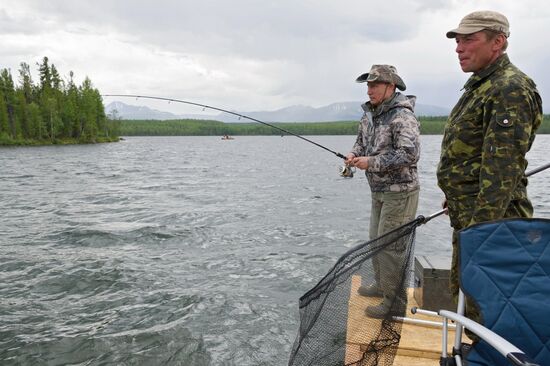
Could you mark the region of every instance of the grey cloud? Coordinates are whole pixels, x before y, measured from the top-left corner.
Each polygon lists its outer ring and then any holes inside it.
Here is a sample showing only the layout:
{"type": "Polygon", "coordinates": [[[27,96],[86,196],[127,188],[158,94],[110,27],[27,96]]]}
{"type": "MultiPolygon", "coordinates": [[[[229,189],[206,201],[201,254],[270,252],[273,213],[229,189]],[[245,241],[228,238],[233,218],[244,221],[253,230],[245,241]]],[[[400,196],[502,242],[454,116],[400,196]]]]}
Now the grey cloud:
{"type": "Polygon", "coordinates": [[[148,43],[180,52],[206,52],[214,54],[239,53],[246,57],[261,58],[291,58],[316,51],[316,44],[323,43],[338,48],[338,44],[355,39],[362,42],[391,42],[406,39],[415,33],[416,21],[408,16],[413,6],[404,1],[397,7],[387,5],[365,7],[364,2],[355,0],[335,3],[327,1],[265,1],[241,0],[226,2],[212,0],[194,1],[110,1],[102,0],[91,2],[60,1],[48,2],[35,0],[27,2],[30,7],[57,19],[59,24],[67,28],[76,23],[89,23],[106,27],[116,27],[118,32],[131,34],[148,43]]]}
{"type": "MultiPolygon", "coordinates": [[[[21,32],[50,33],[49,41],[58,32],[73,42],[73,49],[61,50],[57,47],[36,47],[36,38],[20,46],[38,48],[27,53],[14,42],[11,51],[1,51],[5,63],[17,56],[17,63],[44,55],[38,53],[54,49],[58,54],[48,53],[53,63],[64,61],[70,68],[80,67],[79,73],[93,72],[92,77],[110,89],[149,88],[168,93],[184,93],[210,100],[221,100],[222,104],[247,103],[249,109],[258,109],[255,104],[276,108],[298,103],[318,106],[340,101],[363,99],[366,92],[353,82],[359,73],[364,72],[375,62],[395,63],[407,78],[408,88],[425,104],[448,106],[456,101],[462,83],[457,81],[462,75],[458,68],[439,80],[415,80],[414,70],[440,71],[451,58],[441,57],[442,53],[452,53],[452,43],[444,51],[433,45],[445,42],[444,31],[463,15],[456,10],[464,7],[456,0],[401,0],[390,2],[366,2],[362,0],[303,0],[299,1],[221,0],[160,0],[153,2],[146,0],[46,1],[38,0],[19,0],[9,7],[0,1],[0,30],[5,34],[21,32]],[[112,53],[111,57],[100,56],[97,63],[88,63],[87,51],[102,52],[97,40],[106,43],[104,51],[112,53]],[[141,72],[139,82],[132,83],[137,70],[150,70],[141,72]],[[115,63],[129,65],[121,70],[112,70],[115,63]],[[441,34],[419,34],[420,29],[441,34]],[[426,57],[428,52],[437,52],[437,57],[426,57]],[[453,20],[447,25],[446,17],[453,20]]],[[[534,77],[545,93],[546,77],[534,77]]]]}
{"type": "Polygon", "coordinates": [[[454,5],[458,3],[457,1],[443,0],[416,0],[411,2],[415,5],[417,10],[422,11],[437,11],[448,10],[452,9],[454,5]]]}
{"type": "Polygon", "coordinates": [[[35,34],[45,30],[49,28],[47,24],[42,20],[35,17],[29,15],[25,15],[23,19],[17,17],[12,14],[5,8],[0,8],[0,33],[5,36],[11,34],[35,34]]]}

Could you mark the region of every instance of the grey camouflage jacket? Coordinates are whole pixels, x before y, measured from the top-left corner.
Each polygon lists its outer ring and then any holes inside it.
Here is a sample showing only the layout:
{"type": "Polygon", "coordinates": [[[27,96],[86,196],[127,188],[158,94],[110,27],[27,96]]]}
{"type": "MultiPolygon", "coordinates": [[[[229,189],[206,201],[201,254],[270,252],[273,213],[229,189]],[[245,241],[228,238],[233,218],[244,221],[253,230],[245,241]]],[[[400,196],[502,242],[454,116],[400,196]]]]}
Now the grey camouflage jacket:
{"type": "Polygon", "coordinates": [[[364,113],[359,125],[357,139],[351,151],[355,156],[369,156],[369,166],[365,172],[372,192],[398,192],[411,191],[419,188],[417,165],[420,153],[419,132],[419,124],[413,112],[415,96],[405,96],[397,91],[391,98],[375,108],[368,102],[362,105],[364,113]]]}

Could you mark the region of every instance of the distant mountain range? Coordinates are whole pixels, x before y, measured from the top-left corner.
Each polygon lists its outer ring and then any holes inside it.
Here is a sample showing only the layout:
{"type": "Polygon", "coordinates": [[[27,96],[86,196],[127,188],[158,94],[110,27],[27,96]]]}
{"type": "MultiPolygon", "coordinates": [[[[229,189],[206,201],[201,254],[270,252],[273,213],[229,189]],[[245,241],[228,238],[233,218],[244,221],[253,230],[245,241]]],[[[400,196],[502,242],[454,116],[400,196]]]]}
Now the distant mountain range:
{"type": "MultiPolygon", "coordinates": [[[[340,102],[317,108],[300,105],[291,106],[273,111],[254,111],[250,112],[234,111],[233,112],[257,119],[266,122],[317,122],[340,121],[349,121],[358,120],[362,115],[361,102],[340,102]]],[[[142,106],[129,105],[118,101],[113,101],[105,107],[106,113],[112,115],[115,110],[117,116],[122,119],[129,119],[142,120],[146,119],[157,120],[188,119],[210,119],[225,122],[247,122],[246,118],[239,121],[239,117],[226,113],[222,113],[210,115],[190,114],[183,114],[177,115],[169,112],[161,111],[142,106]]],[[[437,106],[418,104],[417,102],[415,109],[417,116],[444,116],[449,114],[449,109],[437,106]]]]}

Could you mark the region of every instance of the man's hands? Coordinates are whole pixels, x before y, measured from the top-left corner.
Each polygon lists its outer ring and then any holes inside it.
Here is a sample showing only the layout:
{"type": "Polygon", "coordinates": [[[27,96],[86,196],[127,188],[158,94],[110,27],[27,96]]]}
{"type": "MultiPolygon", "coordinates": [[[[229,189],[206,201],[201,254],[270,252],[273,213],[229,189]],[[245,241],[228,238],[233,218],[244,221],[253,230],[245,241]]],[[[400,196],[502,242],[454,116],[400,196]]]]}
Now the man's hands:
{"type": "Polygon", "coordinates": [[[352,153],[350,153],[346,156],[345,165],[355,167],[362,170],[366,170],[368,168],[369,164],[369,158],[364,156],[358,157],[357,157],[352,153]]]}
{"type": "Polygon", "coordinates": [[[364,157],[358,157],[354,158],[352,162],[353,166],[362,170],[366,170],[369,166],[369,157],[368,157],[362,156],[364,157]]]}
{"type": "Polygon", "coordinates": [[[353,166],[352,162],[355,157],[355,154],[351,153],[350,153],[346,155],[345,165],[349,166],[353,166]]]}

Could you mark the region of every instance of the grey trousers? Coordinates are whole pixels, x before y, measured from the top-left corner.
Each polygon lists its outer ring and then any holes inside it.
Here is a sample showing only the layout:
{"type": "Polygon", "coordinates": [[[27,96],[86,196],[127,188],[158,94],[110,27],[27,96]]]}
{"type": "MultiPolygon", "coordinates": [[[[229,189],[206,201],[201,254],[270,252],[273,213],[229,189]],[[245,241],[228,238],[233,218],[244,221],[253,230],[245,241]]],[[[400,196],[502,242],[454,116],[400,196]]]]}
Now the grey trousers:
{"type": "MultiPolygon", "coordinates": [[[[372,202],[369,238],[374,239],[414,219],[417,211],[419,195],[419,189],[408,192],[372,192],[372,202]]],[[[375,255],[372,262],[375,274],[375,280],[382,291],[384,295],[383,304],[389,308],[393,302],[399,279],[395,272],[404,266],[406,259],[406,249],[402,242],[391,244],[375,255]]]]}

